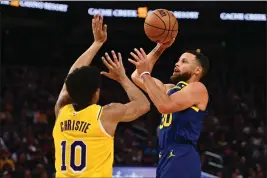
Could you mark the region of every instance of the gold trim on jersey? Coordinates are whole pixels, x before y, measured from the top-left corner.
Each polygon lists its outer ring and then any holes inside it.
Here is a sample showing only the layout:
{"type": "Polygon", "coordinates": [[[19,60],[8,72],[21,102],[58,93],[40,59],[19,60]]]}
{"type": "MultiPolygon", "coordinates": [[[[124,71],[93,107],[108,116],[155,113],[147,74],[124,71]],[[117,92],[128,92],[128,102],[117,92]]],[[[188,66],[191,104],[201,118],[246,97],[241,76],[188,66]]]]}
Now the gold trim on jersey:
{"type": "Polygon", "coordinates": [[[193,106],[190,108],[197,112],[199,112],[200,109],[194,106],[193,106]]]}
{"type": "Polygon", "coordinates": [[[100,114],[101,116],[102,112],[103,107],[101,105],[97,116],[97,120],[100,119],[100,114]]]}
{"type": "Polygon", "coordinates": [[[187,85],[189,84],[183,81],[179,81],[181,82],[178,82],[179,85],[179,83],[187,85]]]}
{"type": "Polygon", "coordinates": [[[181,87],[179,86],[175,86],[171,89],[176,88],[181,89],[181,87]]]}
{"type": "Polygon", "coordinates": [[[104,128],[102,124],[100,118],[98,122],[99,124],[100,130],[107,136],[110,138],[113,138],[113,136],[109,135],[104,128]]]}
{"type": "Polygon", "coordinates": [[[102,105],[99,110],[97,118],[99,125],[100,129],[102,132],[104,134],[108,137],[113,139],[115,137],[113,136],[112,136],[106,132],[106,131],[101,122],[101,118],[100,120],[102,113],[103,109],[102,105]]]}

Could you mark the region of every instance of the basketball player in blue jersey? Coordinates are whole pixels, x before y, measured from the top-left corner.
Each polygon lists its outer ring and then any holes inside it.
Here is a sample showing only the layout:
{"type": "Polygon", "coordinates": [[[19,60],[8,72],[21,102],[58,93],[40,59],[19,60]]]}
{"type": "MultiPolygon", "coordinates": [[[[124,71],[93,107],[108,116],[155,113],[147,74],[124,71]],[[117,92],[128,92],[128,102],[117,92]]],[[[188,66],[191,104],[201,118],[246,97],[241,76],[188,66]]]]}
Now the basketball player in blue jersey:
{"type": "Polygon", "coordinates": [[[203,119],[206,113],[206,109],[208,102],[208,93],[206,87],[199,81],[203,76],[207,74],[209,67],[209,62],[207,58],[198,51],[188,51],[182,54],[175,65],[173,74],[170,80],[176,84],[164,84],[156,78],[151,77],[151,72],[155,63],[164,50],[172,44],[174,40],[168,44],[158,44],[147,56],[142,47],[140,50],[134,49],[135,53],[131,53],[133,59],[128,60],[136,66],[136,71],[132,74],[132,78],[135,84],[136,84],[146,92],[158,110],[162,115],[159,134],[159,142],[160,148],[159,161],[157,169],[157,178],[201,178],[201,163],[200,158],[196,149],[197,142],[201,132],[203,119]]]}

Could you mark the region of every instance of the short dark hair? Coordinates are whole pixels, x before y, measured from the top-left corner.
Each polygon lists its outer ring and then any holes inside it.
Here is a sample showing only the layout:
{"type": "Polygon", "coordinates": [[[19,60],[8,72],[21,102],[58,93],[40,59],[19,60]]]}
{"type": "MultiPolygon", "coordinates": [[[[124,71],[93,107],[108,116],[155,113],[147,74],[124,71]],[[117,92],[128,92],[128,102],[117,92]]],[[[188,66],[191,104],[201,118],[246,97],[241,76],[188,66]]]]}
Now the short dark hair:
{"type": "Polygon", "coordinates": [[[66,87],[67,90],[73,102],[78,105],[78,106],[83,108],[88,106],[92,104],[92,100],[93,96],[97,90],[101,85],[101,77],[99,69],[97,67],[89,66],[82,66],[82,67],[75,69],[72,73],[68,74],[68,75],[65,81],[66,87]]]}
{"type": "Polygon", "coordinates": [[[195,50],[189,50],[185,52],[190,53],[196,56],[197,61],[198,61],[203,69],[203,73],[202,76],[204,76],[208,73],[210,65],[209,61],[207,57],[201,53],[199,49],[195,50]]]}

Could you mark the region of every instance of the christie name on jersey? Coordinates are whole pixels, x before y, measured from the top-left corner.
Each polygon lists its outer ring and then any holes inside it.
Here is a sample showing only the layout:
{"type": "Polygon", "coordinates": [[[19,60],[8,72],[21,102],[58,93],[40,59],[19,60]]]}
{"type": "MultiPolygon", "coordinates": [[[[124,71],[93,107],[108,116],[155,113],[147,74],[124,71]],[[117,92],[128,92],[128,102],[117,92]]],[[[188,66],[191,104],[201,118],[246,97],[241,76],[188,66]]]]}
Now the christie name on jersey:
{"type": "Polygon", "coordinates": [[[79,131],[85,133],[87,133],[87,129],[88,131],[89,127],[91,124],[83,121],[70,120],[67,120],[60,122],[61,130],[61,132],[68,131],[79,131]]]}

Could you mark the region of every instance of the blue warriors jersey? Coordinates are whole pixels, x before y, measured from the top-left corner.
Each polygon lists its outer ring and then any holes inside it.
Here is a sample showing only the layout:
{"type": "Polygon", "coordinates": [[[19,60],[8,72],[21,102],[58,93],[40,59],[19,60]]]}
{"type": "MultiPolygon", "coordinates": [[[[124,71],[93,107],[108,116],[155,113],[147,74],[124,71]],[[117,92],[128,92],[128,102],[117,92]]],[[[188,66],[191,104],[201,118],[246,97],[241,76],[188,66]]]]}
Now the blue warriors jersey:
{"type": "MultiPolygon", "coordinates": [[[[206,111],[202,111],[197,108],[198,107],[193,106],[189,108],[182,111],[172,113],[168,114],[163,114],[160,126],[159,137],[159,143],[161,150],[168,148],[168,147],[180,142],[189,142],[195,146],[196,146],[199,137],[201,132],[202,128],[203,119],[206,114],[206,111]]],[[[188,84],[187,83],[181,81],[174,87],[169,90],[167,94],[170,96],[176,92],[178,92],[184,87],[188,84]]]]}

